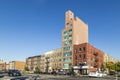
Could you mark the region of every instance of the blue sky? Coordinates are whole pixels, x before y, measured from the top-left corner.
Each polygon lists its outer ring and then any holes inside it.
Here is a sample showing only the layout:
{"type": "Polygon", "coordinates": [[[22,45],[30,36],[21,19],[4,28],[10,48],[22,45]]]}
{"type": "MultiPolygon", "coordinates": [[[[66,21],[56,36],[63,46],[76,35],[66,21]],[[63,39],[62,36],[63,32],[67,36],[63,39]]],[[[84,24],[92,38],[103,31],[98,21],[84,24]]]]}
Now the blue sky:
{"type": "Polygon", "coordinates": [[[116,58],[120,60],[120,49],[119,51],[120,45],[120,36],[119,38],[120,30],[120,0],[0,0],[0,58],[6,61],[12,61],[14,60],[25,61],[26,58],[30,56],[38,55],[42,54],[47,51],[59,48],[61,47],[61,32],[64,27],[65,23],[65,11],[70,10],[74,12],[74,14],[84,21],[84,22],[88,24],[89,28],[89,42],[96,47],[116,58]]]}

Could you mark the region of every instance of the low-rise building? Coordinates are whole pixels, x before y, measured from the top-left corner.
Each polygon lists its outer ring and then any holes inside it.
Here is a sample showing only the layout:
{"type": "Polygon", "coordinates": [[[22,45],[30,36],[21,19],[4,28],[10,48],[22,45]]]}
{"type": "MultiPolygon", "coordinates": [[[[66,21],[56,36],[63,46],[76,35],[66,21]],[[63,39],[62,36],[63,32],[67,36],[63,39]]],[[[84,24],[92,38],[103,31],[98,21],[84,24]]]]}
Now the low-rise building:
{"type": "Polygon", "coordinates": [[[54,70],[57,71],[62,69],[62,49],[60,48],[61,49],[52,50],[48,52],[45,53],[45,67],[46,71],[48,67],[48,72],[50,72],[54,70]]]}
{"type": "Polygon", "coordinates": [[[104,52],[103,52],[95,47],[91,45],[88,43],[84,43],[82,44],[74,45],[73,50],[74,48],[73,59],[73,65],[74,67],[78,67],[78,68],[82,74],[87,73],[90,71],[97,71],[101,69],[103,64],[103,58],[104,52]]]}
{"type": "Polygon", "coordinates": [[[26,59],[26,68],[27,66],[29,70],[31,70],[35,71],[35,68],[38,67],[39,68],[41,72],[50,72],[54,70],[57,70],[55,71],[63,69],[62,68],[62,49],[60,48],[61,49],[57,49],[49,51],[45,53],[44,54],[44,55],[35,56],[29,57],[26,59]]]}
{"type": "Polygon", "coordinates": [[[26,60],[26,68],[27,66],[29,70],[36,71],[37,67],[38,68],[40,69],[40,65],[41,55],[36,56],[28,57],[26,60]]]}
{"type": "Polygon", "coordinates": [[[41,72],[45,72],[45,55],[41,55],[40,64],[40,70],[41,72]]]}
{"type": "Polygon", "coordinates": [[[9,69],[15,69],[20,70],[24,70],[25,66],[25,62],[21,61],[12,61],[10,62],[9,63],[9,69]]]}

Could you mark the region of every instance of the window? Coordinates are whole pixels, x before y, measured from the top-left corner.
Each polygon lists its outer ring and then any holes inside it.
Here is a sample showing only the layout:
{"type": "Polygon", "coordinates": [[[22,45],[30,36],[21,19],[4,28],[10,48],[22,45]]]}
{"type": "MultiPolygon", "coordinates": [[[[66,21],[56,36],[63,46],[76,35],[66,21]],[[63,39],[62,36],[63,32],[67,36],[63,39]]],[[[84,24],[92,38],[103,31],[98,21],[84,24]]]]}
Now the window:
{"type": "Polygon", "coordinates": [[[72,38],[72,35],[67,35],[65,36],[64,37],[64,41],[69,40],[73,39],[72,38]]]}
{"type": "Polygon", "coordinates": [[[61,61],[61,59],[58,60],[61,61]]]}
{"type": "Polygon", "coordinates": [[[69,24],[68,22],[67,25],[69,24]]]}
{"type": "Polygon", "coordinates": [[[70,27],[73,27],[73,24],[70,24],[70,27]]]}
{"type": "Polygon", "coordinates": [[[83,50],[86,51],[86,49],[87,48],[83,47],[83,50]]]}
{"type": "Polygon", "coordinates": [[[72,40],[68,40],[70,41],[66,41],[64,42],[64,46],[66,46],[72,44],[72,40]]]}
{"type": "Polygon", "coordinates": [[[81,58],[82,58],[80,54],[79,56],[81,58]]]}
{"type": "Polygon", "coordinates": [[[79,51],[82,51],[82,48],[79,48],[79,51]]]}
{"type": "Polygon", "coordinates": [[[77,60],[77,56],[75,56],[76,61],[77,60]]]}
{"type": "Polygon", "coordinates": [[[72,40],[71,41],[70,39],[69,44],[72,44],[72,40]]]}
{"type": "Polygon", "coordinates": [[[72,31],[72,29],[70,29],[69,32],[70,34],[72,31]]]}
{"type": "Polygon", "coordinates": [[[64,56],[71,56],[72,54],[72,52],[64,52],[64,56]]]}
{"type": "Polygon", "coordinates": [[[75,66],[77,66],[77,62],[75,62],[75,66]]]}
{"type": "Polygon", "coordinates": [[[64,68],[67,69],[69,68],[69,64],[63,64],[64,68]]]}
{"type": "Polygon", "coordinates": [[[61,66],[61,64],[58,65],[61,66]]]}
{"type": "Polygon", "coordinates": [[[66,62],[71,62],[73,60],[70,58],[64,58],[63,61],[66,62]]]}
{"type": "Polygon", "coordinates": [[[64,51],[67,51],[72,49],[71,46],[67,46],[69,47],[64,47],[64,51]]]}
{"type": "Polygon", "coordinates": [[[69,30],[68,30],[63,33],[64,35],[71,34],[72,33],[72,29],[71,29],[69,30]]]}
{"type": "Polygon", "coordinates": [[[83,59],[87,58],[86,57],[85,53],[84,55],[83,53],[83,59]]]}
{"type": "Polygon", "coordinates": [[[72,35],[69,35],[69,39],[72,39],[72,35]]]}

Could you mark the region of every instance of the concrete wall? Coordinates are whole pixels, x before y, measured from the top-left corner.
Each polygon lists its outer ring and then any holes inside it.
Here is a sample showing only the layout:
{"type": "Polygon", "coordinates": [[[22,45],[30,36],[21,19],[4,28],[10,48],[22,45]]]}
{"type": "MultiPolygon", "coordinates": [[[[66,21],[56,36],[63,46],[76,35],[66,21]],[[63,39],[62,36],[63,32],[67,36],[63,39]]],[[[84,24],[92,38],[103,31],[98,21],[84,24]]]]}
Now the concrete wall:
{"type": "Polygon", "coordinates": [[[74,21],[73,28],[73,44],[77,44],[86,43],[88,42],[88,25],[86,24],[81,20],[77,17],[76,17],[74,21]]]}

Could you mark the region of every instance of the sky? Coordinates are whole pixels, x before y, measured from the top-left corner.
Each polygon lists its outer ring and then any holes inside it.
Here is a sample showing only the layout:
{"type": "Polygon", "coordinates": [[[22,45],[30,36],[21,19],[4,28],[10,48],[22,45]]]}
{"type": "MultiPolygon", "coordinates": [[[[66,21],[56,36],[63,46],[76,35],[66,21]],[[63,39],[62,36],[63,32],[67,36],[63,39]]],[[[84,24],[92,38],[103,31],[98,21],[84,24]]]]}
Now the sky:
{"type": "Polygon", "coordinates": [[[0,0],[0,59],[1,59],[8,62],[9,61],[16,61],[14,60],[21,61],[25,61],[26,58],[32,56],[44,54],[45,52],[56,49],[61,48],[62,44],[61,38],[61,31],[64,29],[65,25],[65,11],[70,10],[77,16],[87,24],[88,24],[89,32],[89,43],[101,50],[120,60],[120,34],[120,4],[120,0],[0,0]]]}

